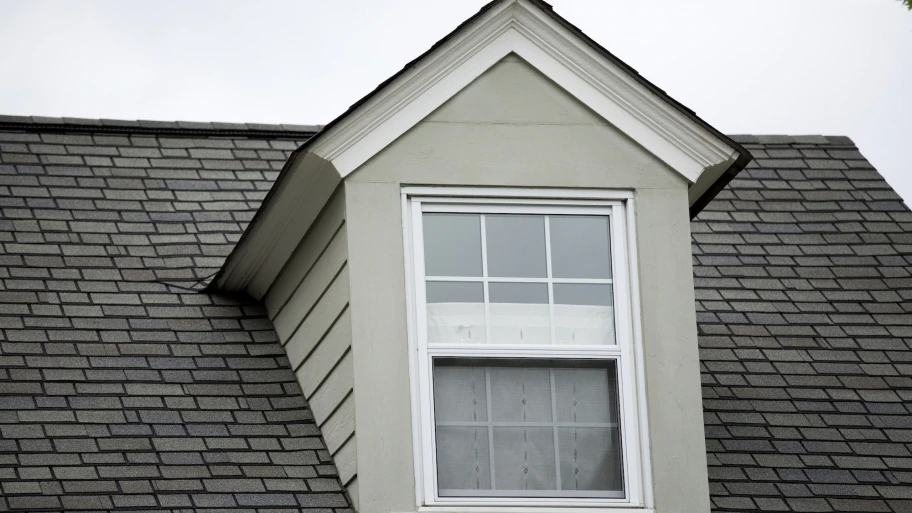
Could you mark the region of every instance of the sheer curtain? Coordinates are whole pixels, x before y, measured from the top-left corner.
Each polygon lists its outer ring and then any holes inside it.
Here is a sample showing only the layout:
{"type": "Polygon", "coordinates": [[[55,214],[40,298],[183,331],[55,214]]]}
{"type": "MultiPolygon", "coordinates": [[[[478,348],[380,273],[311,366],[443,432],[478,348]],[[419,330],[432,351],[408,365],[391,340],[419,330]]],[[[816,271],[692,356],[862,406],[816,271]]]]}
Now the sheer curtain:
{"type": "Polygon", "coordinates": [[[437,358],[434,367],[435,418],[437,445],[438,488],[441,496],[479,495],[508,496],[616,496],[623,492],[623,482],[617,409],[617,380],[614,362],[505,360],[437,358]]]}

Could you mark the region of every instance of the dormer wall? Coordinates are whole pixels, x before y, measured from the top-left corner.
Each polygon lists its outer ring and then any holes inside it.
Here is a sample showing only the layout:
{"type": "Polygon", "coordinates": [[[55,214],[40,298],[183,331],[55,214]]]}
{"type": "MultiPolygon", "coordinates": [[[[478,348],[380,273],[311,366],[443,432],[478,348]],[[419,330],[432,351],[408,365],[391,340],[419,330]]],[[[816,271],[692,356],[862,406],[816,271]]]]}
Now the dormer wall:
{"type": "Polygon", "coordinates": [[[416,512],[414,405],[410,397],[409,326],[402,191],[409,186],[556,188],[626,191],[632,192],[631,233],[636,245],[637,323],[645,372],[642,382],[648,421],[643,426],[651,458],[646,464],[652,484],[646,494],[656,511],[710,511],[703,431],[688,218],[688,183],[669,167],[516,56],[507,57],[345,179],[346,226],[348,235],[355,409],[359,427],[356,431],[360,512],[416,512]]]}

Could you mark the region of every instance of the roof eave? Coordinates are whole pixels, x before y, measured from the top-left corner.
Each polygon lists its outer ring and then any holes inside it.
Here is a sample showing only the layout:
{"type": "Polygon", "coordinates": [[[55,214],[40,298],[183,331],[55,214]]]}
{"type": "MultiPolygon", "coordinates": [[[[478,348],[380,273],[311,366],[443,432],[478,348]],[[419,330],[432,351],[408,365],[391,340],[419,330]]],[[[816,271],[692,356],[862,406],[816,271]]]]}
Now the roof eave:
{"type": "Polygon", "coordinates": [[[723,189],[753,160],[752,154],[736,143],[734,143],[736,150],[738,153],[738,158],[691,204],[689,212],[691,220],[695,218],[718,194],[723,189]]]}
{"type": "Polygon", "coordinates": [[[716,129],[697,115],[696,113],[679,102],[641,75],[634,69],[588,36],[577,27],[555,12],[550,4],[541,0],[526,0],[538,7],[595,51],[625,71],[632,78],[665,101],[671,106],[689,118],[695,123],[731,148],[738,156],[729,168],[725,170],[713,184],[690,205],[690,216],[692,220],[752,159],[750,153],[742,146],[731,138],[716,129]]]}

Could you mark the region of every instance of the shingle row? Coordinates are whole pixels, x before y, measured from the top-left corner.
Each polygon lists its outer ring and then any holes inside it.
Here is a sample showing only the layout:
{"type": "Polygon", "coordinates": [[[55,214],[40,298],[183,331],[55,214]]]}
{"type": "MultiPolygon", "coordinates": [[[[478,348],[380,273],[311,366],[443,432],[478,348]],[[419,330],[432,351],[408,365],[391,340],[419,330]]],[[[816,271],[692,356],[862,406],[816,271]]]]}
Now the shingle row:
{"type": "MultiPolygon", "coordinates": [[[[310,134],[287,131],[288,139],[203,137],[184,130],[183,136],[121,135],[102,132],[66,133],[0,131],[0,213],[0,239],[11,266],[44,267],[50,275],[36,277],[54,280],[55,290],[71,290],[72,284],[53,275],[105,268],[120,273],[120,282],[108,282],[112,292],[126,292],[124,283],[154,280],[189,283],[206,278],[217,270],[262,201],[291,152],[310,134]]],[[[74,274],[70,279],[88,279],[74,274]]]]}
{"type": "Polygon", "coordinates": [[[64,129],[72,131],[87,130],[101,130],[108,132],[120,129],[126,129],[136,132],[147,130],[162,132],[204,132],[213,130],[237,132],[245,132],[249,135],[261,132],[291,132],[297,135],[301,133],[312,134],[323,128],[319,125],[273,124],[255,123],[205,122],[179,121],[133,120],[89,119],[85,118],[0,115],[0,123],[8,127],[24,128],[31,131],[36,130],[64,129]]]}

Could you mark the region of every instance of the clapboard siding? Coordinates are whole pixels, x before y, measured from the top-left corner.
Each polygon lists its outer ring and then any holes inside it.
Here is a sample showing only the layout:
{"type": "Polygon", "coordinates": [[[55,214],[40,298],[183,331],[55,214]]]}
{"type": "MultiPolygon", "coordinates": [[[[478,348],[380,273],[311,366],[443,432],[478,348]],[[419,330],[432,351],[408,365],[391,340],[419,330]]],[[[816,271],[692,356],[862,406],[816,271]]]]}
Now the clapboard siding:
{"type": "MultiPolygon", "coordinates": [[[[287,354],[293,369],[301,364],[326,335],[336,320],[343,312],[348,305],[349,295],[349,276],[347,268],[343,268],[320,299],[305,317],[298,327],[284,343],[287,354]]],[[[284,338],[280,334],[280,339],[284,338]]]]}
{"type": "Polygon", "coordinates": [[[354,433],[355,420],[354,417],[354,399],[352,395],[348,395],[347,397],[338,407],[320,426],[325,441],[330,454],[335,454],[338,450],[354,433]]]}
{"type": "Polygon", "coordinates": [[[349,306],[350,290],[347,263],[348,243],[344,212],[344,196],[338,192],[329,202],[269,289],[263,301],[317,424],[321,429],[328,451],[333,455],[342,483],[355,486],[349,493],[353,501],[357,501],[357,462],[354,435],[353,366],[351,349],[352,333],[349,306]]]}
{"type": "Polygon", "coordinates": [[[264,302],[270,317],[274,319],[277,313],[297,288],[304,277],[318,259],[338,230],[344,225],[344,195],[340,189],[331,197],[326,206],[284,266],[280,275],[270,287],[264,298],[264,302]]]}
{"type": "Polygon", "coordinates": [[[353,369],[351,351],[346,356],[312,395],[309,399],[309,404],[316,421],[320,425],[353,389],[353,369]]]}
{"type": "Polygon", "coordinates": [[[318,307],[321,299],[328,286],[346,263],[346,254],[347,250],[345,230],[343,226],[336,234],[320,257],[300,283],[298,287],[272,321],[281,340],[286,340],[302,320],[302,315],[309,317],[307,313],[314,308],[318,307]]]}
{"type": "Polygon", "coordinates": [[[351,324],[350,311],[346,309],[323,339],[305,360],[296,370],[298,380],[306,397],[310,397],[331,372],[349,349],[351,344],[351,324]]]}

